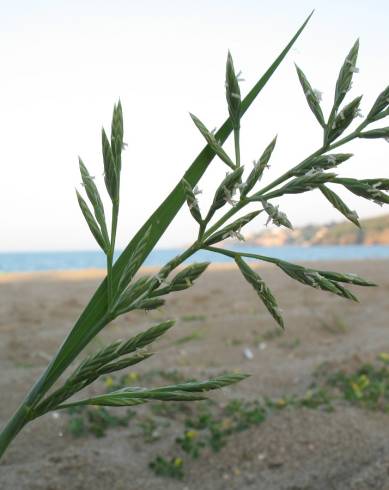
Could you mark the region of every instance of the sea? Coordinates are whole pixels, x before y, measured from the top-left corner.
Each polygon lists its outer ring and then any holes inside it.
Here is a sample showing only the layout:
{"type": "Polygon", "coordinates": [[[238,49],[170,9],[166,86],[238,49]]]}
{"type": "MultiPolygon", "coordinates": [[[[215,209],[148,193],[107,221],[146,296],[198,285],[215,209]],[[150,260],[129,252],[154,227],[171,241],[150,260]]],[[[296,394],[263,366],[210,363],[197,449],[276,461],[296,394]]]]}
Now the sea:
{"type": "MultiPolygon", "coordinates": [[[[47,251],[37,252],[0,252],[0,273],[15,272],[47,271],[52,270],[71,270],[95,268],[105,268],[105,257],[102,252],[96,251],[47,251]]],[[[305,246],[256,247],[242,246],[230,247],[234,250],[270,256],[293,262],[308,261],[329,261],[389,259],[389,245],[336,245],[332,246],[305,246]]],[[[161,266],[184,250],[182,249],[155,249],[144,262],[144,266],[161,266]]],[[[223,263],[232,261],[228,257],[206,251],[199,251],[186,262],[210,261],[218,263],[223,263]]]]}

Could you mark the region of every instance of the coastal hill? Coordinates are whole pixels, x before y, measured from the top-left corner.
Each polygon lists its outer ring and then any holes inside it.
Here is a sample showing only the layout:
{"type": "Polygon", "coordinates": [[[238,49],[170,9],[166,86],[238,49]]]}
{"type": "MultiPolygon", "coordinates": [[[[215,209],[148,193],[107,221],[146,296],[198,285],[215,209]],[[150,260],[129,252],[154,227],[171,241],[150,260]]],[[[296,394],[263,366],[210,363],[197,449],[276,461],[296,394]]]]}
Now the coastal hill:
{"type": "Polygon", "coordinates": [[[385,245],[389,244],[389,215],[383,215],[378,217],[360,220],[361,225],[361,229],[347,221],[322,225],[308,225],[292,230],[284,228],[273,228],[265,229],[264,231],[246,236],[246,244],[254,246],[310,245],[340,245],[363,244],[367,245],[378,244],[385,245]]]}

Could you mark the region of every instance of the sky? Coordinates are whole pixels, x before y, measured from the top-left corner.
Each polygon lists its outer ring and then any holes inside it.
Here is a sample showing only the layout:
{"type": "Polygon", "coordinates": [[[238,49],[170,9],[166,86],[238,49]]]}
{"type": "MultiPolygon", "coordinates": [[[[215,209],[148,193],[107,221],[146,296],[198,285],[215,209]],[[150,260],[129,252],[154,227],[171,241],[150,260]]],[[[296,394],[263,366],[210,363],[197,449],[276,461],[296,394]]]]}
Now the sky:
{"type": "MultiPolygon", "coordinates": [[[[210,128],[219,127],[227,116],[224,86],[225,60],[229,48],[233,56],[235,67],[243,72],[242,95],[248,91],[283,48],[313,8],[315,13],[303,34],[242,121],[242,163],[250,168],[276,133],[279,139],[264,183],[269,182],[321,146],[321,131],[305,101],[294,67],[295,62],[302,68],[313,86],[323,92],[323,109],[328,115],[339,68],[356,38],[360,38],[359,68],[350,97],[364,94],[362,112],[366,112],[389,81],[389,5],[387,1],[299,1],[205,0],[81,1],[8,1],[0,0],[0,7],[0,132],[2,141],[0,191],[1,251],[46,250],[85,250],[97,248],[79,210],[74,189],[80,187],[77,158],[81,156],[104,194],[100,133],[102,125],[109,130],[113,104],[121,97],[124,113],[125,141],[128,145],[123,157],[123,164],[118,246],[122,248],[175,185],[205,144],[188,115],[192,111],[210,128]]],[[[341,150],[356,154],[338,173],[355,178],[388,177],[389,145],[385,141],[359,140],[341,150]]],[[[279,199],[280,206],[295,226],[341,219],[336,211],[316,192],[279,199]]],[[[160,247],[175,247],[189,243],[196,234],[196,224],[185,207],[177,216],[159,243],[160,247]]],[[[201,181],[201,205],[205,209],[227,167],[219,160],[215,159],[201,181]]],[[[362,218],[384,213],[385,209],[346,193],[339,193],[362,218]]],[[[265,218],[259,218],[247,229],[252,233],[263,228],[265,218]]],[[[232,151],[231,141],[227,141],[226,150],[232,151]]]]}

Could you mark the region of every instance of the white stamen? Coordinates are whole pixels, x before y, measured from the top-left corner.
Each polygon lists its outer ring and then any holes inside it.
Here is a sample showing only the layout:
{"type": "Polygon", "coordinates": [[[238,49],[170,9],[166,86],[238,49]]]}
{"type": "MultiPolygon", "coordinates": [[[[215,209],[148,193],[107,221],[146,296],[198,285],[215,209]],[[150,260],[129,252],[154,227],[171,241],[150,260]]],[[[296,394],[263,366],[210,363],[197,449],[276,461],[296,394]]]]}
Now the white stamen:
{"type": "Polygon", "coordinates": [[[243,235],[237,230],[238,231],[231,231],[229,235],[230,235],[231,238],[234,238],[240,241],[245,241],[245,239],[243,235]]]}
{"type": "Polygon", "coordinates": [[[312,167],[306,174],[305,172],[305,177],[314,177],[323,173],[323,169],[322,168],[318,168],[312,167]]]}
{"type": "Polygon", "coordinates": [[[262,201],[262,205],[268,215],[268,218],[265,225],[266,227],[271,221],[275,225],[279,227],[283,225],[284,226],[290,226],[289,222],[288,224],[288,219],[285,213],[280,211],[278,205],[274,206],[266,201],[262,201]]]}
{"type": "Polygon", "coordinates": [[[236,75],[236,80],[239,82],[245,81],[245,79],[243,78],[241,78],[242,73],[241,69],[236,75]]]}
{"type": "Polygon", "coordinates": [[[314,89],[313,92],[319,102],[322,101],[322,97],[323,93],[320,90],[314,89]]]}
{"type": "Polygon", "coordinates": [[[199,204],[197,199],[195,199],[191,201],[188,205],[188,206],[190,210],[199,206],[197,205],[199,204]]]}
{"type": "MultiPolygon", "coordinates": [[[[238,202],[232,199],[232,198],[236,191],[237,187],[237,185],[233,187],[234,188],[230,191],[225,185],[223,189],[225,194],[224,198],[226,202],[230,204],[231,206],[235,206],[237,203],[238,202]]],[[[230,173],[225,174],[228,176],[229,174],[230,173]]]]}

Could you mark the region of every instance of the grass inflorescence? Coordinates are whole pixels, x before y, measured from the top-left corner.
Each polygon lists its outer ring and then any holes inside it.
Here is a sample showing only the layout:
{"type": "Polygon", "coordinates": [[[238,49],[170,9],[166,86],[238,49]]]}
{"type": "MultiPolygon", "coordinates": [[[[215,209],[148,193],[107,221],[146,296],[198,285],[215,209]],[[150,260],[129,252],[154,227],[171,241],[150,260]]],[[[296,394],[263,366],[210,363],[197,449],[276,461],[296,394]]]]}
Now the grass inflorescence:
{"type": "MultiPolygon", "coordinates": [[[[139,405],[174,401],[178,403],[203,400],[209,392],[245,380],[246,374],[226,373],[209,379],[162,384],[155,387],[138,386],[136,378],[124,386],[112,385],[108,391],[90,396],[87,388],[102,377],[114,377],[116,372],[131,368],[154,354],[149,347],[174,326],[174,321],[161,322],[134,336],[113,342],[81,360],[79,356],[100,331],[121,315],[137,310],[148,311],[162,308],[171,294],[191,288],[207,270],[208,263],[183,264],[199,251],[206,250],[227,256],[237,265],[242,277],[255,291],[259,299],[279,326],[285,328],[282,311],[270,286],[250,264],[252,260],[270,263],[301,284],[355,301],[354,286],[371,287],[373,283],[357,275],[305,267],[268,256],[231,250],[220,244],[230,238],[244,239],[244,227],[263,216],[274,225],[293,228],[293,219],[279,209],[278,199],[286,195],[305,194],[317,189],[332,206],[355,225],[359,226],[358,216],[337,194],[336,189],[346,190],[362,198],[381,205],[389,203],[389,179],[338,177],[336,170],[353,155],[338,152],[338,148],[356,139],[372,140],[389,138],[388,127],[371,128],[371,124],[389,116],[389,100],[388,87],[381,92],[365,118],[350,130],[360,113],[361,97],[357,97],[343,105],[356,72],[359,42],[355,43],[342,64],[337,79],[332,107],[327,118],[321,107],[319,94],[313,88],[301,68],[297,68],[298,79],[302,86],[303,93],[323,135],[320,147],[267,185],[261,188],[261,180],[276,156],[282,138],[274,138],[260,148],[250,171],[242,160],[240,144],[243,118],[246,112],[283,60],[309,21],[310,15],[281,53],[246,95],[242,95],[240,74],[235,71],[232,55],[228,52],[225,76],[225,95],[229,117],[214,133],[195,115],[191,115],[195,126],[205,140],[206,145],[170,194],[134,236],[115,263],[114,258],[120,207],[121,174],[125,144],[123,111],[120,100],[114,106],[110,131],[101,130],[101,145],[104,174],[104,186],[101,190],[83,160],[79,159],[82,188],[76,195],[83,216],[96,242],[106,256],[106,276],[49,365],[0,434],[0,457],[17,434],[26,424],[50,411],[81,407],[133,407],[139,405]],[[181,253],[167,263],[154,275],[138,275],[140,268],[178,212],[185,204],[197,227],[196,239],[181,253]],[[197,185],[207,168],[216,157],[228,171],[221,179],[208,206],[201,206],[196,196],[201,192],[197,185]],[[230,134],[234,142],[234,151],[231,155],[223,146],[230,134]],[[104,206],[103,191],[109,198],[109,206],[104,206]],[[257,209],[244,213],[249,206],[257,209]]],[[[251,417],[244,407],[231,416],[232,428],[223,429],[211,418],[210,440],[216,449],[228,432],[245,424],[251,417]]],[[[159,472],[182,471],[175,461],[158,460],[155,465],[159,472]]],[[[198,332],[179,339],[180,343],[195,339],[198,332]]],[[[190,447],[188,436],[183,436],[181,445],[190,447]]],[[[107,412],[101,411],[103,420],[107,412]]]]}

